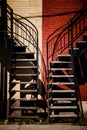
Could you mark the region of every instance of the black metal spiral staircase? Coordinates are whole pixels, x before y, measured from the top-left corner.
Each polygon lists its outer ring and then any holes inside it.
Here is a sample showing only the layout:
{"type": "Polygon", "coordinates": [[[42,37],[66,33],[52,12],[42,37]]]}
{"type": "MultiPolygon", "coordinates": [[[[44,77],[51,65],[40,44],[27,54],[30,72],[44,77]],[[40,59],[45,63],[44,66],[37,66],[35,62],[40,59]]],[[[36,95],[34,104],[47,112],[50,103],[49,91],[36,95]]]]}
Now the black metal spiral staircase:
{"type": "Polygon", "coordinates": [[[10,109],[10,114],[9,118],[13,117],[17,118],[17,116],[21,117],[21,114],[25,119],[25,117],[28,118],[31,116],[35,116],[37,112],[37,96],[38,90],[37,86],[38,82],[38,74],[37,72],[38,68],[37,61],[34,57],[34,54],[32,53],[26,53],[26,47],[23,46],[13,45],[12,58],[11,70],[10,77],[10,90],[9,88],[10,96],[10,105],[9,103],[10,109]]]}
{"type": "Polygon", "coordinates": [[[38,96],[40,87],[39,80],[39,74],[40,72],[38,58],[38,52],[40,55],[40,50],[38,46],[38,32],[35,26],[29,21],[23,17],[12,12],[14,11],[7,5],[7,28],[8,39],[7,46],[11,51],[11,56],[10,75],[9,89],[9,93],[8,108],[8,119],[19,119],[23,118],[27,119],[28,118],[33,119],[37,119],[45,114],[46,117],[46,105],[42,105],[46,103],[45,102],[41,97],[39,100],[38,96]]]}
{"type": "MultiPolygon", "coordinates": [[[[79,88],[80,80],[83,80],[81,72],[83,69],[81,70],[81,63],[79,64],[78,60],[84,51],[85,53],[87,49],[87,36],[85,35],[84,34],[85,39],[82,39],[82,42],[77,40],[79,38],[81,39],[85,31],[86,34],[87,26],[87,7],[84,7],[66,24],[62,26],[56,30],[48,37],[47,42],[47,67],[48,73],[47,77],[48,91],[48,109],[49,115],[48,113],[49,119],[55,119],[53,120],[64,118],[77,118],[81,115],[79,114],[83,114],[82,109],[81,101],[81,97],[79,88]]],[[[86,63],[87,65],[87,60],[86,63]]]]}

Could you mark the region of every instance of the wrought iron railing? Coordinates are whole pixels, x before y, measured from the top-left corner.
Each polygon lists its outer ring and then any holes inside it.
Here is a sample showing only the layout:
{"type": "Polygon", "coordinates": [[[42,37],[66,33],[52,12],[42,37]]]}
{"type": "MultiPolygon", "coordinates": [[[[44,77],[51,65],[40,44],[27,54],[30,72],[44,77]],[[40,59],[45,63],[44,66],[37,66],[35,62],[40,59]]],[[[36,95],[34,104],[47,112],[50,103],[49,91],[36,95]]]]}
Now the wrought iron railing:
{"type": "Polygon", "coordinates": [[[8,5],[7,6],[7,34],[10,35],[11,41],[11,49],[13,45],[12,42],[13,44],[13,39],[15,43],[16,41],[16,44],[21,46],[25,46],[27,47],[27,51],[30,52],[34,52],[34,55],[37,61],[38,65],[38,72],[37,70],[38,75],[38,79],[40,78],[39,75],[40,74],[41,78],[42,76],[44,86],[46,86],[46,78],[45,78],[46,76],[42,73],[42,69],[39,63],[39,56],[41,59],[41,64],[43,64],[43,67],[46,75],[46,67],[44,63],[44,60],[42,54],[38,45],[38,31],[34,24],[27,19],[22,16],[19,15],[14,13],[12,8],[8,5]]]}
{"type": "Polygon", "coordinates": [[[13,40],[18,44],[22,46],[23,45],[27,46],[28,51],[32,52],[32,51],[36,53],[34,54],[37,54],[38,42],[38,31],[36,27],[28,20],[21,16],[12,12],[14,11],[7,5],[7,27],[8,35],[10,35],[13,40]]]}

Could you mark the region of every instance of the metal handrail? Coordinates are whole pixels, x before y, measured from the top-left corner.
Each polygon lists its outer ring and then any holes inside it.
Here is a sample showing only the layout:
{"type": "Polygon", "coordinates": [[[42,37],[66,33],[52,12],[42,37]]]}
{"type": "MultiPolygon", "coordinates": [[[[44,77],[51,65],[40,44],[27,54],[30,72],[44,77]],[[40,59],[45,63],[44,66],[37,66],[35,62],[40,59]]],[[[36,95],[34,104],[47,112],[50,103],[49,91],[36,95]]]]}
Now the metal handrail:
{"type": "Polygon", "coordinates": [[[18,42],[18,40],[22,40],[21,41],[23,46],[24,43],[25,38],[27,42],[28,43],[26,43],[29,48],[29,45],[32,44],[32,48],[33,46],[36,50],[38,46],[38,31],[36,27],[28,20],[26,19],[22,16],[18,15],[12,12],[14,11],[7,5],[7,10],[8,24],[7,23],[8,27],[7,30],[9,27],[11,34],[10,33],[11,37],[16,37],[17,41],[15,42],[18,42]],[[18,19],[22,19],[22,21],[20,20],[18,19]],[[21,39],[20,38],[21,36],[21,39]]]}
{"type": "Polygon", "coordinates": [[[55,30],[47,39],[46,43],[47,47],[47,68],[49,67],[50,63],[50,61],[55,60],[57,59],[58,55],[59,54],[63,53],[66,49],[71,49],[69,48],[73,49],[74,42],[85,30],[86,32],[87,26],[86,22],[87,12],[87,6],[84,7],[79,11],[78,12],[73,18],[68,21],[70,22],[68,22],[64,25],[55,30]]]}
{"type": "MultiPolygon", "coordinates": [[[[25,46],[27,46],[27,51],[31,52],[33,51],[35,55],[36,60],[37,58],[37,62],[38,70],[37,68],[38,80],[39,78],[39,73],[41,74],[43,81],[44,86],[46,86],[46,75],[45,75],[46,73],[46,67],[45,62],[42,55],[40,48],[38,46],[38,31],[34,24],[30,21],[24,17],[13,12],[12,8],[8,5],[7,6],[7,21],[8,19],[7,30],[9,36],[10,34],[10,36],[13,42],[14,39],[14,43],[15,41],[18,45],[23,46],[27,45],[25,46]],[[41,69],[42,69],[38,63],[39,59],[40,56],[41,58],[41,62],[42,62],[45,73],[45,74],[43,74],[41,69]]],[[[12,41],[11,44],[13,43],[12,41]]],[[[11,47],[13,46],[12,44],[11,47]]]]}

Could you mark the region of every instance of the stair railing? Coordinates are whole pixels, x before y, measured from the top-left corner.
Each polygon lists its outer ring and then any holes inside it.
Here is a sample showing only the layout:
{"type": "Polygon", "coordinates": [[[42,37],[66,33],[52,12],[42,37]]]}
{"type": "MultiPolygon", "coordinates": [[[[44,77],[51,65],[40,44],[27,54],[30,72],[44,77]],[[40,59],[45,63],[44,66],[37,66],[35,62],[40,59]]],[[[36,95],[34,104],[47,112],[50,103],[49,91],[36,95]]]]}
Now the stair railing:
{"type": "Polygon", "coordinates": [[[71,52],[74,52],[72,51],[73,49],[75,40],[79,37],[80,37],[83,32],[87,30],[87,6],[83,8],[77,13],[77,14],[64,25],[55,30],[48,38],[46,43],[47,47],[47,68],[49,67],[50,63],[50,61],[57,60],[58,54],[65,53],[67,53],[71,48],[71,52]]]}
{"type": "Polygon", "coordinates": [[[19,15],[14,13],[13,12],[12,8],[10,8],[7,4],[7,19],[8,17],[7,26],[8,34],[12,37],[17,44],[22,46],[23,45],[27,46],[28,51],[33,52],[31,51],[36,52],[37,52],[38,42],[38,31],[37,29],[30,21],[19,15]]]}
{"type": "MultiPolygon", "coordinates": [[[[16,42],[16,44],[21,46],[25,46],[27,47],[27,51],[30,52],[34,52],[35,56],[35,57],[37,60],[38,62],[39,60],[39,56],[41,59],[41,63],[43,64],[44,72],[45,72],[43,75],[42,70],[42,69],[38,63],[37,75],[38,73],[38,80],[39,78],[39,73],[41,77],[42,77],[44,86],[46,86],[46,68],[44,60],[41,52],[39,47],[38,46],[38,31],[34,24],[27,19],[22,16],[19,15],[14,13],[12,8],[8,5],[7,6],[7,20],[8,18],[7,25],[7,30],[8,36],[9,34],[12,40],[11,41],[11,45],[10,45],[12,49],[13,43],[12,45],[14,39],[14,42],[16,42]]],[[[39,82],[38,85],[37,87],[39,87],[39,82]]]]}
{"type": "MultiPolygon", "coordinates": [[[[21,16],[14,13],[12,8],[8,5],[6,5],[7,13],[7,36],[8,34],[11,40],[10,45],[11,51],[13,47],[13,43],[15,43],[20,46],[26,46],[26,52],[31,52],[29,53],[33,52],[34,54],[34,56],[37,61],[37,90],[39,87],[39,74],[38,69],[39,71],[38,58],[38,31],[36,27],[28,20],[21,16]]],[[[8,44],[7,46],[9,46],[8,44]]]]}

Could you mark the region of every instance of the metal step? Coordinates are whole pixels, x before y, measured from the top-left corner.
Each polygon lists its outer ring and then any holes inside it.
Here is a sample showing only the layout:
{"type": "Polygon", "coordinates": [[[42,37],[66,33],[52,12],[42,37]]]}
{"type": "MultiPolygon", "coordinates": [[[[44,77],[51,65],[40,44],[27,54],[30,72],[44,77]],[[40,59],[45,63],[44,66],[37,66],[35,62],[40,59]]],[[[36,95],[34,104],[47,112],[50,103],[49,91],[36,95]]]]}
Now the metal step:
{"type": "Polygon", "coordinates": [[[85,50],[87,47],[87,41],[78,41],[76,44],[76,45],[79,49],[81,51],[85,50]]]}
{"type": "Polygon", "coordinates": [[[53,110],[60,109],[77,109],[77,106],[50,106],[49,109],[55,109],[53,110]]]}
{"type": "Polygon", "coordinates": [[[12,62],[28,62],[26,61],[31,62],[36,62],[36,59],[12,59],[12,62]]]}
{"type": "Polygon", "coordinates": [[[37,66],[31,65],[33,66],[11,66],[11,69],[37,69],[37,66]]]}
{"type": "Polygon", "coordinates": [[[58,101],[76,101],[76,98],[51,98],[53,97],[49,98],[49,100],[58,101]]]}
{"type": "Polygon", "coordinates": [[[58,56],[58,60],[61,61],[71,61],[71,55],[69,54],[61,54],[59,55],[58,56]]]}
{"type": "Polygon", "coordinates": [[[77,91],[73,90],[48,90],[49,93],[75,93],[77,91]]]}
{"type": "MultiPolygon", "coordinates": [[[[74,78],[74,75],[51,75],[49,76],[49,80],[50,82],[52,78],[54,82],[73,82],[74,78]]],[[[58,84],[57,83],[57,85],[58,85],[58,84]]]]}
{"type": "Polygon", "coordinates": [[[62,117],[66,118],[64,117],[69,118],[74,117],[78,117],[78,115],[76,114],[57,114],[59,115],[55,114],[57,115],[49,115],[50,118],[64,118],[62,117]]]}
{"type": "Polygon", "coordinates": [[[71,57],[71,55],[69,54],[59,54],[58,57],[71,57]]]}
{"type": "MultiPolygon", "coordinates": [[[[83,44],[87,45],[87,41],[79,41],[76,43],[81,44],[83,44]]],[[[85,45],[81,45],[83,46],[85,45]]]]}
{"type": "Polygon", "coordinates": [[[28,46],[23,46],[15,45],[12,47],[12,51],[17,52],[26,52],[26,47],[28,46]]]}
{"type": "Polygon", "coordinates": [[[76,92],[67,92],[69,91],[61,92],[60,90],[59,94],[57,90],[57,93],[55,90],[52,90],[56,92],[51,92],[49,93],[51,98],[51,95],[53,99],[57,98],[55,99],[61,98],[59,99],[63,98],[65,99],[68,98],[76,98],[76,92]]]}
{"type": "Polygon", "coordinates": [[[29,52],[31,53],[27,52],[18,52],[20,51],[16,52],[13,51],[12,54],[23,55],[34,55],[34,52],[29,52]]]}
{"type": "Polygon", "coordinates": [[[83,37],[83,41],[87,41],[87,34],[84,34],[83,37]]]}
{"type": "Polygon", "coordinates": [[[29,98],[21,98],[17,99],[13,98],[9,101],[23,101],[28,102],[26,101],[31,102],[36,102],[39,101],[35,98],[31,99],[33,98],[27,99],[29,98]]]}
{"type": "Polygon", "coordinates": [[[51,62],[50,63],[50,68],[71,68],[71,61],[53,61],[51,62]]]}
{"type": "MultiPolygon", "coordinates": [[[[79,55],[79,48],[77,47],[75,48],[73,48],[73,54],[75,55],[79,55]]],[[[71,54],[71,49],[69,49],[69,53],[71,54]]]]}
{"type": "Polygon", "coordinates": [[[38,108],[36,107],[10,107],[10,109],[15,110],[36,110],[38,108]]]}
{"type": "Polygon", "coordinates": [[[28,90],[30,89],[26,90],[28,89],[24,90],[10,90],[10,92],[14,92],[27,93],[36,93],[38,91],[35,89],[28,90]]]}
{"type": "Polygon", "coordinates": [[[28,85],[33,84],[37,84],[37,82],[35,81],[31,82],[30,80],[30,82],[26,82],[25,80],[25,82],[17,81],[12,81],[11,84],[30,84],[28,85]]]}
{"type": "Polygon", "coordinates": [[[35,116],[28,116],[30,115],[24,116],[23,115],[19,116],[12,115],[7,117],[10,119],[39,119],[39,116],[33,115],[35,116]]]}
{"type": "Polygon", "coordinates": [[[75,83],[70,81],[65,82],[64,80],[64,83],[62,79],[61,82],[50,82],[47,84],[49,89],[55,90],[56,89],[58,90],[60,87],[63,91],[63,89],[66,90],[72,90],[70,89],[74,90],[75,88],[75,83]],[[55,88],[55,87],[56,87],[57,88],[55,88]]]}
{"type": "Polygon", "coordinates": [[[51,75],[48,77],[57,78],[73,78],[75,76],[73,75],[51,75]]]}
{"type": "Polygon", "coordinates": [[[21,77],[26,77],[33,76],[37,76],[37,74],[11,74],[11,76],[15,76],[18,77],[16,76],[21,77]]]}
{"type": "Polygon", "coordinates": [[[21,59],[19,58],[26,59],[24,58],[29,59],[34,59],[34,53],[21,52],[12,52],[12,58],[15,59],[21,59]]]}
{"type": "Polygon", "coordinates": [[[49,63],[53,64],[67,64],[72,62],[70,61],[53,61],[49,63]]]}
{"type": "Polygon", "coordinates": [[[49,81],[48,85],[59,85],[57,84],[66,85],[75,85],[75,83],[73,82],[54,82],[50,83],[49,81]]]}
{"type": "Polygon", "coordinates": [[[50,68],[49,71],[60,71],[65,70],[72,71],[72,68],[50,68]]]}
{"type": "Polygon", "coordinates": [[[20,46],[15,43],[14,45],[13,43],[13,48],[16,47],[18,48],[19,47],[21,48],[28,47],[23,45],[22,47],[20,44],[20,46]]]}

